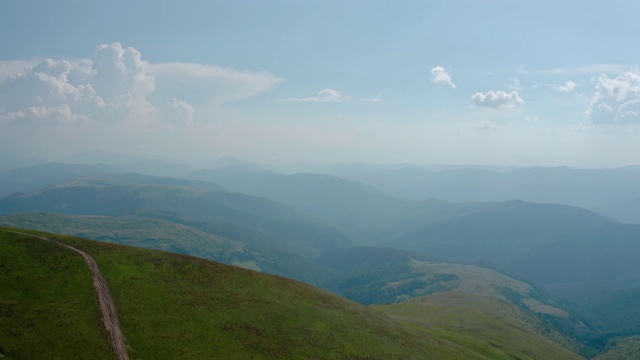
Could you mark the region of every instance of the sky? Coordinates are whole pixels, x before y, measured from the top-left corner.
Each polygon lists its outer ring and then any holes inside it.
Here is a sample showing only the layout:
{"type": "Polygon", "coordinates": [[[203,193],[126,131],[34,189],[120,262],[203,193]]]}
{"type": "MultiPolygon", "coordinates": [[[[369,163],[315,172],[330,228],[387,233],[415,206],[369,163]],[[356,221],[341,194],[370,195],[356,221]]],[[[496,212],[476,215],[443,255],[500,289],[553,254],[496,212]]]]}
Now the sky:
{"type": "Polygon", "coordinates": [[[0,0],[0,151],[55,160],[86,151],[104,151],[159,157],[176,161],[204,161],[229,156],[270,163],[337,162],[546,166],[605,167],[640,164],[640,50],[638,46],[640,1],[450,0],[432,1],[308,1],[304,0],[244,1],[182,1],[0,0]]]}

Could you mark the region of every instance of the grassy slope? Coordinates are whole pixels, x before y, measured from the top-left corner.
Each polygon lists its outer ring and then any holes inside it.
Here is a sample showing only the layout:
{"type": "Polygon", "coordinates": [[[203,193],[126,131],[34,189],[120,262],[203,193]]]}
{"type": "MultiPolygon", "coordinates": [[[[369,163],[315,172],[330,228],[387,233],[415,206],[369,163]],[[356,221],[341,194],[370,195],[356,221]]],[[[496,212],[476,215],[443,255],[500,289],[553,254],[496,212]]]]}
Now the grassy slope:
{"type": "Polygon", "coordinates": [[[103,327],[89,269],[81,256],[71,250],[37,239],[0,232],[0,351],[7,359],[52,358],[61,359],[68,358],[72,353],[74,358],[111,359],[107,334],[103,327]]]}
{"type": "Polygon", "coordinates": [[[243,257],[244,247],[243,243],[216,236],[185,226],[162,220],[131,216],[116,217],[106,216],[74,216],[46,213],[22,213],[0,216],[0,223],[4,225],[78,236],[85,238],[134,246],[186,254],[247,267],[259,270],[249,253],[243,257]]]}
{"type": "Polygon", "coordinates": [[[440,291],[451,290],[490,297],[500,300],[506,300],[516,305],[530,308],[532,311],[566,317],[568,312],[556,307],[560,305],[528,283],[514,279],[502,273],[492,269],[470,264],[445,263],[429,261],[426,256],[392,248],[358,247],[338,249],[328,252],[316,260],[318,263],[331,267],[343,274],[329,289],[341,295],[364,304],[385,304],[398,302],[440,291]]]}
{"type": "Polygon", "coordinates": [[[105,216],[76,216],[48,213],[19,213],[0,216],[0,225],[17,227],[77,236],[89,239],[172,252],[195,256],[224,263],[280,275],[317,285],[332,278],[334,271],[317,265],[298,255],[277,249],[265,234],[233,224],[221,223],[193,223],[183,220],[190,225],[199,226],[201,230],[174,222],[182,219],[166,220],[133,215],[117,217],[105,216]]]}
{"type": "MultiPolygon", "coordinates": [[[[437,339],[408,328],[375,311],[302,283],[191,257],[61,236],[52,236],[88,252],[95,258],[108,282],[119,309],[121,323],[133,358],[179,358],[186,359],[219,358],[231,359],[236,358],[326,358],[409,359],[438,358],[442,359],[481,358],[472,352],[447,341],[437,339]]],[[[79,255],[72,265],[62,267],[58,258],[49,256],[51,245],[41,240],[21,239],[17,246],[27,248],[45,246],[47,251],[39,251],[29,258],[21,258],[20,264],[28,269],[41,262],[54,264],[43,271],[48,277],[36,287],[43,292],[53,291],[49,278],[55,276],[68,280],[69,273],[82,271],[86,268],[79,255]]],[[[90,314],[77,313],[69,315],[74,322],[96,324],[97,303],[90,314]]],[[[11,287],[23,291],[22,298],[33,299],[29,289],[34,287],[31,282],[20,281],[11,287]]],[[[64,322],[57,317],[46,322],[54,334],[59,334],[64,322]]],[[[85,280],[73,280],[74,284],[85,286],[83,293],[91,292],[91,282],[86,269],[85,280]]],[[[36,352],[47,344],[18,342],[16,346],[28,346],[36,352]]],[[[26,317],[41,304],[40,298],[34,298],[34,306],[25,309],[26,317]]],[[[77,346],[61,349],[65,355],[84,350],[77,346]]],[[[39,333],[26,326],[24,336],[37,337],[39,333]]],[[[8,340],[3,336],[0,345],[9,354],[8,340]]],[[[70,342],[78,341],[79,337],[68,334],[65,338],[70,342]]],[[[95,347],[95,354],[105,354],[105,349],[95,347]]],[[[54,252],[62,251],[67,256],[66,250],[53,248],[54,252]]],[[[3,263],[15,265],[6,258],[3,263]]],[[[3,304],[8,302],[2,294],[3,304]]]]}
{"type": "Polygon", "coordinates": [[[540,334],[534,318],[507,302],[488,297],[458,292],[441,292],[401,303],[374,307],[395,319],[414,326],[431,335],[447,339],[492,359],[580,359],[580,356],[549,340],[540,334]]]}
{"type": "MultiPolygon", "coordinates": [[[[332,266],[339,265],[341,270],[346,267],[354,271],[355,275],[338,284],[334,290],[344,296],[366,303],[393,303],[429,294],[434,296],[426,298],[429,306],[423,317],[417,309],[410,317],[433,325],[432,334],[449,338],[488,356],[500,358],[506,354],[541,354],[545,352],[553,354],[558,351],[558,345],[550,346],[550,340],[560,343],[576,351],[592,354],[594,350],[572,338],[582,333],[573,331],[573,327],[587,328],[580,318],[557,307],[557,303],[531,285],[511,278],[497,271],[472,265],[440,263],[416,260],[411,254],[400,250],[383,248],[355,248],[332,251],[319,260],[332,266]],[[481,328],[488,324],[494,332],[493,337],[482,337],[486,332],[481,328]],[[526,339],[532,339],[538,352],[531,352],[526,339]],[[468,328],[453,326],[459,323],[473,324],[468,328]],[[443,294],[456,294],[450,299],[443,294]],[[509,352],[502,352],[499,347],[506,348],[509,352]],[[509,332],[513,337],[501,335],[509,332]],[[436,299],[445,299],[437,304],[436,299]],[[493,308],[502,310],[496,313],[493,308]],[[370,269],[378,270],[357,272],[370,269]],[[512,314],[505,317],[503,313],[512,314]]],[[[398,304],[401,309],[413,306],[413,302],[398,304]]]]}

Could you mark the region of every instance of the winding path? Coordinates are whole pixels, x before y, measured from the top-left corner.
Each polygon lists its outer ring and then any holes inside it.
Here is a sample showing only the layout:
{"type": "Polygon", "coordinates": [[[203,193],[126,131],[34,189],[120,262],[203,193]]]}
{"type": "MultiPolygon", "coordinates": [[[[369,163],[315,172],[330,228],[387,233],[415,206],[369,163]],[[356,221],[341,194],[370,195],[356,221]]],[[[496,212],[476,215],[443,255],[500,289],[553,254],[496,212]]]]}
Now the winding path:
{"type": "Polygon", "coordinates": [[[85,252],[76,248],[58,241],[51,239],[31,234],[11,231],[4,231],[16,234],[33,237],[65,247],[81,254],[87,263],[92,273],[94,287],[95,287],[99,302],[99,306],[102,313],[104,325],[109,335],[111,347],[118,360],[130,360],[124,343],[124,338],[120,326],[116,307],[107,285],[106,281],[100,272],[97,264],[93,258],[85,252]]]}

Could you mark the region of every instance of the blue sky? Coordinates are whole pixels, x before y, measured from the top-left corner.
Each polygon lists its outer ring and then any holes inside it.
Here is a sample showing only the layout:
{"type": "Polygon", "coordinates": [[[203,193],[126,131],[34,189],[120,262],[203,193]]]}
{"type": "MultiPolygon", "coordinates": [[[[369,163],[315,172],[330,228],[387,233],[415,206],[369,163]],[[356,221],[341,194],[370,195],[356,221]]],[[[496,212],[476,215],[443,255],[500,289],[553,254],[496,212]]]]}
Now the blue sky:
{"type": "Polygon", "coordinates": [[[206,160],[228,155],[275,163],[355,161],[437,164],[613,166],[640,163],[640,55],[636,45],[640,25],[632,15],[640,13],[640,5],[633,1],[317,1],[66,1],[0,0],[0,152],[17,152],[54,159],[89,150],[155,155],[178,160],[206,160]]]}

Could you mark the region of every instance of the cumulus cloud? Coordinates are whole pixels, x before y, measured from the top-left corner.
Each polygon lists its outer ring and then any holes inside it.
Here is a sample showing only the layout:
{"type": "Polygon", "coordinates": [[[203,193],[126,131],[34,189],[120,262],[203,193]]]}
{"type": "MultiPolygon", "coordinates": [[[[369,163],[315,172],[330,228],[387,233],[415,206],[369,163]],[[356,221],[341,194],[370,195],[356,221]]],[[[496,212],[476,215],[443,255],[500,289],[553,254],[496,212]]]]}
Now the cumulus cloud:
{"type": "Polygon", "coordinates": [[[48,58],[20,74],[11,76],[0,83],[0,105],[3,111],[0,115],[5,119],[15,119],[26,118],[47,121],[68,123],[87,118],[87,113],[104,106],[104,101],[97,95],[91,84],[76,84],[69,82],[69,75],[73,66],[67,61],[55,61],[48,58]],[[25,116],[16,116],[21,113],[25,116]]]}
{"type": "Polygon", "coordinates": [[[553,88],[556,90],[563,92],[571,92],[576,88],[577,84],[571,80],[570,80],[565,83],[560,85],[555,85],[553,88]]]}
{"type": "Polygon", "coordinates": [[[168,122],[174,125],[180,123],[190,127],[194,122],[194,101],[201,99],[200,104],[211,103],[218,105],[256,95],[269,89],[283,80],[266,72],[252,73],[211,66],[192,64],[151,64],[143,59],[139,51],[131,47],[124,47],[118,43],[98,45],[90,58],[77,60],[59,60],[45,59],[36,64],[24,67],[26,62],[4,62],[3,72],[10,68],[14,70],[14,74],[0,78],[0,122],[74,123],[83,122],[108,123],[120,123],[128,125],[157,126],[168,122]]]}
{"type": "Polygon", "coordinates": [[[132,47],[123,48],[118,42],[110,45],[105,44],[98,46],[92,57],[92,64],[93,76],[91,80],[91,85],[103,98],[110,99],[122,96],[122,94],[130,94],[136,97],[145,97],[155,90],[155,78],[147,73],[149,65],[147,61],[141,60],[141,53],[132,47]]]}
{"type": "Polygon", "coordinates": [[[324,89],[319,91],[315,97],[297,98],[288,98],[282,99],[279,101],[288,102],[315,102],[319,103],[326,102],[341,102],[350,100],[350,97],[337,90],[331,89],[324,89]]]}
{"type": "Polygon", "coordinates": [[[24,118],[27,114],[23,111],[6,112],[2,109],[0,109],[0,123],[5,122],[12,122],[18,119],[24,118]]]}
{"type": "Polygon", "coordinates": [[[88,120],[86,116],[74,114],[71,110],[67,103],[51,107],[40,106],[34,107],[28,107],[28,114],[37,119],[51,119],[56,122],[61,123],[73,123],[88,120]]]}
{"type": "Polygon", "coordinates": [[[86,116],[74,114],[68,104],[62,104],[60,105],[48,107],[44,106],[33,106],[29,107],[24,111],[18,111],[3,113],[0,117],[0,122],[12,122],[20,119],[27,118],[48,121],[61,124],[71,124],[79,122],[85,122],[89,120],[86,116]]]}
{"type": "Polygon", "coordinates": [[[173,97],[169,103],[172,110],[169,114],[169,118],[172,123],[184,121],[187,127],[193,127],[194,123],[194,114],[195,110],[192,105],[185,101],[179,100],[173,97]]]}
{"type": "Polygon", "coordinates": [[[447,85],[454,89],[457,87],[452,81],[452,79],[448,72],[441,66],[436,66],[430,70],[431,76],[431,82],[435,84],[442,85],[447,85]]]}
{"type": "Polygon", "coordinates": [[[509,93],[502,91],[489,91],[485,93],[479,92],[473,95],[472,94],[473,105],[476,107],[488,107],[496,109],[506,109],[511,108],[519,104],[525,104],[524,100],[522,99],[517,91],[513,91],[509,93]]]}
{"type": "Polygon", "coordinates": [[[623,75],[614,78],[610,78],[603,74],[598,77],[596,84],[596,92],[591,100],[590,109],[586,112],[591,118],[594,123],[603,124],[640,124],[640,74],[636,72],[628,72],[623,75]]]}
{"type": "Polygon", "coordinates": [[[35,59],[29,60],[10,60],[0,61],[0,82],[12,76],[24,73],[30,68],[36,65],[42,61],[42,59],[39,60],[35,59]]]}

